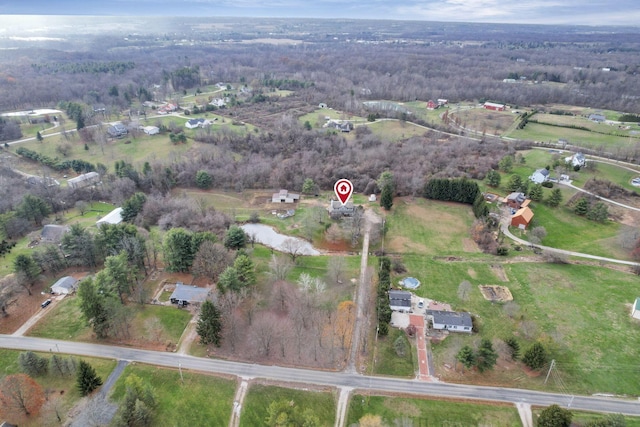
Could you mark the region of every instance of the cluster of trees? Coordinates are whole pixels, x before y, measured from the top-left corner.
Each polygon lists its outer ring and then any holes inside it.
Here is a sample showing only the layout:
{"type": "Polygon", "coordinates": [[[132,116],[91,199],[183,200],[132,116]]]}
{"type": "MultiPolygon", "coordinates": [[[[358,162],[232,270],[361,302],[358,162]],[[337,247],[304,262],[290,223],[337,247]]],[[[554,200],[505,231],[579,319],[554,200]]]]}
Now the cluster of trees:
{"type": "Polygon", "coordinates": [[[475,351],[468,345],[463,346],[456,356],[456,358],[465,368],[469,369],[475,366],[480,373],[494,368],[498,358],[498,354],[494,349],[491,340],[483,338],[480,343],[478,349],[475,351]]]}
{"type": "Polygon", "coordinates": [[[380,264],[378,272],[378,282],[376,304],[376,309],[378,324],[378,334],[385,337],[389,331],[389,324],[391,320],[391,313],[390,302],[388,292],[391,287],[391,260],[385,256],[380,259],[380,264]]]}
{"type": "Polygon", "coordinates": [[[608,218],[608,209],[606,205],[602,202],[594,202],[590,198],[586,197],[580,197],[574,204],[573,209],[575,214],[580,216],[584,216],[589,219],[594,221],[601,222],[605,222],[608,218]]]}
{"type": "Polygon", "coordinates": [[[19,139],[22,137],[22,133],[19,122],[13,120],[0,117],[0,141],[9,141],[19,139]]]}
{"type": "Polygon", "coordinates": [[[123,401],[120,404],[119,409],[114,419],[114,425],[118,427],[144,427],[153,425],[155,410],[157,406],[157,398],[153,389],[149,384],[144,384],[142,379],[134,374],[129,374],[125,381],[125,393],[123,401]]]}
{"type": "Polygon", "coordinates": [[[38,162],[45,166],[46,166],[58,171],[72,170],[77,173],[84,173],[94,171],[96,170],[96,166],[90,163],[80,159],[66,160],[62,161],[57,158],[50,158],[50,157],[21,146],[17,148],[16,153],[21,156],[38,162]]]}
{"type": "Polygon", "coordinates": [[[309,407],[304,408],[297,404],[293,401],[285,399],[271,401],[267,410],[267,416],[265,421],[265,425],[270,427],[293,426],[318,427],[321,425],[320,419],[313,408],[309,407]]]}
{"type": "Polygon", "coordinates": [[[424,187],[423,194],[425,198],[437,200],[458,202],[473,205],[476,200],[481,193],[479,188],[476,182],[462,178],[463,179],[432,179],[428,180],[424,187]]]}

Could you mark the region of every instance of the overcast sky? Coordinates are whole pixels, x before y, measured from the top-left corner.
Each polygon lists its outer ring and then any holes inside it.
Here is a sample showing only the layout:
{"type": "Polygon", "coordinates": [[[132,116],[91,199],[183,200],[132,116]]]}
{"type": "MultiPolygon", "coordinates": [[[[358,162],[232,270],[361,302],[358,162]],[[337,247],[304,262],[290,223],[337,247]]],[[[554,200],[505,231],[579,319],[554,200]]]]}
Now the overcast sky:
{"type": "Polygon", "coordinates": [[[621,25],[640,26],[640,0],[634,0],[338,0],[21,0],[0,0],[0,14],[113,15],[186,16],[282,17],[372,19],[514,23],[549,24],[621,25]]]}

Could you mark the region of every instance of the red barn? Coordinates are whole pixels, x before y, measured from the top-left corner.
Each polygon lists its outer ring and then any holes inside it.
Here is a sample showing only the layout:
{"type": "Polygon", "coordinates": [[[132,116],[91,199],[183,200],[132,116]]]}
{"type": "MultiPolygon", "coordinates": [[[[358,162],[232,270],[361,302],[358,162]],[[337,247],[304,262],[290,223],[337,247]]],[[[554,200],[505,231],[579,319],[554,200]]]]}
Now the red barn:
{"type": "Polygon", "coordinates": [[[427,103],[427,109],[430,110],[434,110],[438,108],[440,106],[437,103],[432,100],[429,100],[427,103]]]}
{"type": "Polygon", "coordinates": [[[484,108],[490,110],[499,111],[503,111],[505,110],[505,106],[504,104],[500,104],[489,102],[485,102],[483,105],[484,108]]]}
{"type": "Polygon", "coordinates": [[[525,230],[530,223],[534,215],[531,209],[527,207],[525,207],[518,210],[512,217],[511,226],[519,228],[525,230]]]}

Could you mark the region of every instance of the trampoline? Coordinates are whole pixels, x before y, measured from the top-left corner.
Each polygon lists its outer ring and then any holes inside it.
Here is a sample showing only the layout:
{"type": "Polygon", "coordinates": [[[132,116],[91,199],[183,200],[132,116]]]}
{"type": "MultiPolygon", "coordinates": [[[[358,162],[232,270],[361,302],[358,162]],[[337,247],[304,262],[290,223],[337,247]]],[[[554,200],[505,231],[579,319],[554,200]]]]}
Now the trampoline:
{"type": "Polygon", "coordinates": [[[420,282],[418,279],[411,277],[407,277],[401,281],[401,285],[406,288],[411,289],[416,289],[420,286],[420,282]]]}

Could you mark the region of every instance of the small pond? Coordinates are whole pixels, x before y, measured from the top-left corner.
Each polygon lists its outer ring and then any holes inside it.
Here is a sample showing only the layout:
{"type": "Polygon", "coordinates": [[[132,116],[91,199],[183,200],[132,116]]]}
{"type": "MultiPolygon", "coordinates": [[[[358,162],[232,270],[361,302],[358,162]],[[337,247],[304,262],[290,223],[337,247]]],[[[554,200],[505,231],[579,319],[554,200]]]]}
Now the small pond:
{"type": "Polygon", "coordinates": [[[286,252],[283,245],[286,240],[291,239],[301,242],[302,246],[299,253],[303,255],[320,255],[321,253],[306,240],[295,237],[280,234],[276,230],[269,226],[262,224],[245,224],[240,227],[248,234],[255,236],[257,242],[277,250],[280,251],[286,252]]]}

